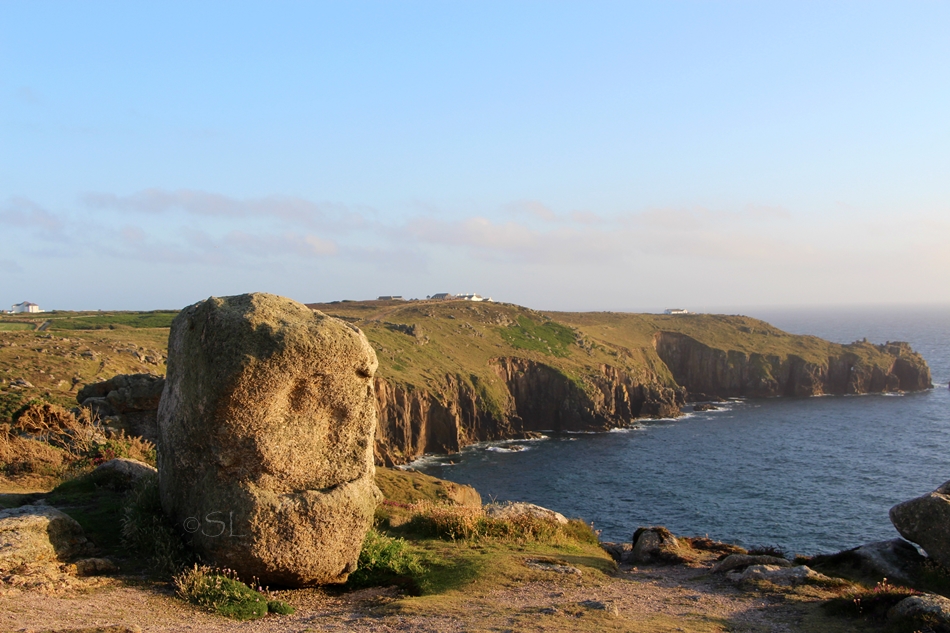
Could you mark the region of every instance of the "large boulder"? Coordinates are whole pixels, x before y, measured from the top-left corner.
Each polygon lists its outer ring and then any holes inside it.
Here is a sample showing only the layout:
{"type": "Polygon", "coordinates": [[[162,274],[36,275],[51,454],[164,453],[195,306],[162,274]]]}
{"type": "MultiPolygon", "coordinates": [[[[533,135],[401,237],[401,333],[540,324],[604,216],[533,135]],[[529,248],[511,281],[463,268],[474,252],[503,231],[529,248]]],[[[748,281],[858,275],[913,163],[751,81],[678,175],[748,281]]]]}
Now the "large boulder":
{"type": "Polygon", "coordinates": [[[24,564],[64,561],[83,553],[90,546],[80,525],[72,518],[53,507],[42,504],[34,504],[0,510],[0,572],[8,572],[24,564]]]}
{"type": "Polygon", "coordinates": [[[931,558],[945,567],[950,567],[950,480],[929,494],[895,505],[889,512],[890,518],[897,531],[906,539],[921,546],[931,558]]]}
{"type": "Polygon", "coordinates": [[[290,586],[344,582],[355,565],[380,495],[374,481],[373,444],[376,416],[373,377],[378,361],[366,338],[357,328],[285,298],[259,293],[205,300],[183,310],[174,320],[170,331],[166,383],[159,408],[159,480],[163,509],[182,529],[192,534],[195,549],[210,562],[233,569],[243,578],[255,577],[263,584],[290,586]]]}

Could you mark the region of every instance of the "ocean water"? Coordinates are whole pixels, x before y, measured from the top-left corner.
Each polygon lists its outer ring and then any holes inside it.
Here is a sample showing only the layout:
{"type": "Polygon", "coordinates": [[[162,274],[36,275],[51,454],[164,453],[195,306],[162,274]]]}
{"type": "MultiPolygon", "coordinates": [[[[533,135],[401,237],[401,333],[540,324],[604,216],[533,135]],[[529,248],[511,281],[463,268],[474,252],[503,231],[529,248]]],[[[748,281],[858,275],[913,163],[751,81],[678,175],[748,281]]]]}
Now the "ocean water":
{"type": "Polygon", "coordinates": [[[703,535],[747,546],[776,545],[791,553],[826,553],[898,536],[887,516],[891,505],[930,491],[950,478],[950,306],[928,308],[772,311],[744,311],[790,332],[815,335],[844,344],[865,337],[874,343],[905,340],[924,356],[931,368],[935,389],[916,394],[734,400],[718,411],[691,413],[675,420],[641,421],[635,429],[593,434],[553,434],[541,440],[476,445],[455,456],[428,456],[412,465],[432,475],[475,486],[487,500],[529,501],[593,523],[604,541],[628,540],[639,525],[664,525],[679,535],[703,535]]]}

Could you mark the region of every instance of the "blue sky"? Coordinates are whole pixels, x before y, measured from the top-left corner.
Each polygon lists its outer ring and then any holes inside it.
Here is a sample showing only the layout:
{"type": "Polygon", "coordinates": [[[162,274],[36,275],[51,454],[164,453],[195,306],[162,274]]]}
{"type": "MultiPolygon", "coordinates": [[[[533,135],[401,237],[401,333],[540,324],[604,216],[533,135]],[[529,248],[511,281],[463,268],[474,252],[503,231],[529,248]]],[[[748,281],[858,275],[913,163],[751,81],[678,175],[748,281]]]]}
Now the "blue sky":
{"type": "Polygon", "coordinates": [[[545,309],[650,310],[673,307],[950,303],[950,3],[670,2],[81,3],[0,2],[0,306],[27,300],[58,309],[147,309],[180,307],[209,296],[261,290],[309,301],[467,291],[545,309]]]}

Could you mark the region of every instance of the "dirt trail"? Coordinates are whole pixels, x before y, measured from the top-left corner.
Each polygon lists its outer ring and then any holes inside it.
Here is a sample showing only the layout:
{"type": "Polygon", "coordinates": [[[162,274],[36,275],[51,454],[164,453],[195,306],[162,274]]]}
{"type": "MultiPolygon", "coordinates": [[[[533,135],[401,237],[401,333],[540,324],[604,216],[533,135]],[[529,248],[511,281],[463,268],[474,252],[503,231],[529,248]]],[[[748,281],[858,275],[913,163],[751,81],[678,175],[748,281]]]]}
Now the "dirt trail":
{"type": "Polygon", "coordinates": [[[137,626],[146,632],[231,631],[289,633],[319,631],[395,632],[400,631],[740,631],[751,632],[822,631],[868,631],[867,624],[823,616],[817,603],[834,594],[828,590],[811,587],[785,591],[744,590],[719,577],[708,575],[708,567],[629,568],[599,583],[553,573],[550,580],[500,588],[483,595],[457,595],[403,599],[395,589],[371,589],[353,592],[319,589],[280,592],[279,597],[297,608],[292,616],[272,616],[252,622],[236,622],[199,610],[175,598],[168,586],[99,579],[83,587],[40,591],[7,590],[0,597],[0,631],[37,631],[115,625],[137,626]]]}

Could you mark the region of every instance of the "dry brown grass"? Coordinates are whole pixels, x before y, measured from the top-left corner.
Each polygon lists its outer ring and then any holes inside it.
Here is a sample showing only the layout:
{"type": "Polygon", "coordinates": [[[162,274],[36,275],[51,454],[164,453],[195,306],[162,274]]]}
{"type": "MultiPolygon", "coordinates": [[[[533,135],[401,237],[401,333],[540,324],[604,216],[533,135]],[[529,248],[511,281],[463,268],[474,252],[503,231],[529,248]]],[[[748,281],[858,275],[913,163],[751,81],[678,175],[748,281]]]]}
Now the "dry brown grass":
{"type": "Polygon", "coordinates": [[[37,475],[45,477],[58,477],[64,472],[70,460],[70,454],[46,443],[20,437],[12,432],[9,425],[2,425],[0,429],[0,474],[10,478],[32,475],[37,475]]]}

